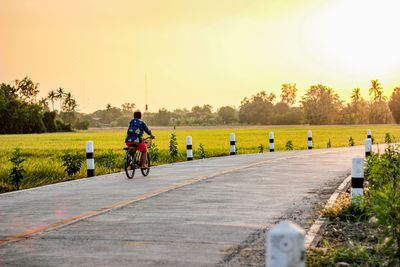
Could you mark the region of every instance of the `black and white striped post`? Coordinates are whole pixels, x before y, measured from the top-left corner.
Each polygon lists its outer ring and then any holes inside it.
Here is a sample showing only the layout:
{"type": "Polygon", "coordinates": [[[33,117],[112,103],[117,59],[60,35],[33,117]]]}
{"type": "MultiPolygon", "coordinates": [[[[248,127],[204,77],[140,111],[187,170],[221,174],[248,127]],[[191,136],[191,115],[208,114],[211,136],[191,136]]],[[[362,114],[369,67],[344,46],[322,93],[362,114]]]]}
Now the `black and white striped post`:
{"type": "Polygon", "coordinates": [[[94,148],[93,141],[87,141],[86,144],[86,151],[87,169],[87,177],[91,177],[95,175],[94,155],[94,148]]]}
{"type": "Polygon", "coordinates": [[[274,133],[272,132],[270,132],[269,135],[270,151],[270,152],[274,152],[274,133]]]}
{"type": "Polygon", "coordinates": [[[187,160],[189,161],[193,159],[192,141],[192,137],[191,136],[187,136],[186,138],[187,152],[187,160]]]}
{"type": "Polygon", "coordinates": [[[366,138],[368,139],[365,139],[365,157],[369,157],[371,155],[372,147],[372,142],[370,138],[366,138]]]}
{"type": "Polygon", "coordinates": [[[312,149],[312,132],[310,129],[308,132],[308,149],[312,149]]]}
{"type": "Polygon", "coordinates": [[[351,203],[356,203],[359,198],[358,196],[363,196],[364,192],[363,184],[364,182],[364,158],[358,155],[352,158],[352,167],[351,194],[351,203]]]}
{"type": "Polygon", "coordinates": [[[230,155],[235,155],[236,153],[235,137],[235,134],[234,133],[230,133],[230,155]]]}
{"type": "Polygon", "coordinates": [[[371,136],[371,131],[369,128],[367,131],[367,138],[368,138],[372,139],[371,138],[372,134],[371,136]]]}

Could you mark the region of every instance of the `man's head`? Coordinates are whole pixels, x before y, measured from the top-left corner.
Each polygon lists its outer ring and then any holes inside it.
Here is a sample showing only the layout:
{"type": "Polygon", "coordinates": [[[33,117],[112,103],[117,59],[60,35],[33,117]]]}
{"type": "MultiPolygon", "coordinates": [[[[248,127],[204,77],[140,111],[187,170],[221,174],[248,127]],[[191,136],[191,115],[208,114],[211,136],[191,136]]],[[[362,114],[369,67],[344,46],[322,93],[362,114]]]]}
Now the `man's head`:
{"type": "Polygon", "coordinates": [[[140,111],[135,111],[134,114],[134,118],[136,118],[141,119],[142,115],[140,111]]]}

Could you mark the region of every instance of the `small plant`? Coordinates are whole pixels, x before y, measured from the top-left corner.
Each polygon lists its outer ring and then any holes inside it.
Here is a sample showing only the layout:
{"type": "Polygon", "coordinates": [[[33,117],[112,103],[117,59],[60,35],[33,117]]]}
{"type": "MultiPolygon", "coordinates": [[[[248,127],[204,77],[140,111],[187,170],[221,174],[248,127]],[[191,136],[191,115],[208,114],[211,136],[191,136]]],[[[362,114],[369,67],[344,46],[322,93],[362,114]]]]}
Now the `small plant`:
{"type": "Polygon", "coordinates": [[[349,139],[349,146],[354,146],[355,144],[353,137],[351,136],[349,139]]]}
{"type": "Polygon", "coordinates": [[[153,141],[150,146],[149,145],[148,151],[150,155],[151,162],[155,163],[159,158],[160,152],[156,143],[153,141]]]}
{"type": "Polygon", "coordinates": [[[323,217],[328,218],[333,220],[337,219],[342,221],[355,222],[365,221],[369,219],[369,215],[364,205],[355,205],[350,203],[350,194],[344,193],[331,207],[325,207],[321,212],[323,217]]]}
{"type": "Polygon", "coordinates": [[[374,144],[375,144],[375,140],[374,136],[371,135],[371,143],[374,144]]]}
{"type": "Polygon", "coordinates": [[[199,145],[199,151],[198,149],[199,156],[200,158],[204,158],[206,157],[205,148],[204,150],[204,146],[201,142],[199,145]]]}
{"type": "Polygon", "coordinates": [[[285,145],[285,150],[293,150],[294,149],[293,142],[290,140],[288,140],[285,145]]]}
{"type": "Polygon", "coordinates": [[[327,148],[331,148],[332,144],[331,146],[331,140],[329,139],[327,143],[327,148]]]}
{"type": "Polygon", "coordinates": [[[263,143],[262,145],[261,143],[259,147],[258,145],[259,153],[263,153],[264,149],[263,143]]]}
{"type": "Polygon", "coordinates": [[[65,169],[64,171],[69,175],[67,176],[71,176],[79,172],[82,164],[82,158],[79,152],[74,153],[70,152],[66,151],[68,152],[65,152],[61,158],[62,158],[63,162],[62,166],[66,168],[65,169]]]}
{"type": "Polygon", "coordinates": [[[391,133],[386,133],[385,136],[385,143],[388,144],[392,143],[392,138],[390,134],[391,133]]]}
{"type": "Polygon", "coordinates": [[[108,170],[113,171],[114,171],[115,168],[116,170],[117,156],[113,151],[114,150],[110,149],[106,152],[101,154],[96,160],[99,164],[107,168],[108,170]]]}
{"type": "Polygon", "coordinates": [[[11,172],[9,176],[10,180],[11,183],[16,190],[19,190],[20,182],[22,181],[23,177],[23,173],[25,173],[25,171],[22,165],[22,163],[26,160],[22,156],[19,148],[16,148],[14,152],[13,151],[12,156],[10,159],[14,166],[11,170],[11,172]]]}
{"type": "Polygon", "coordinates": [[[175,162],[177,160],[178,156],[178,145],[176,137],[176,135],[173,131],[171,134],[169,145],[170,162],[175,162]]]}

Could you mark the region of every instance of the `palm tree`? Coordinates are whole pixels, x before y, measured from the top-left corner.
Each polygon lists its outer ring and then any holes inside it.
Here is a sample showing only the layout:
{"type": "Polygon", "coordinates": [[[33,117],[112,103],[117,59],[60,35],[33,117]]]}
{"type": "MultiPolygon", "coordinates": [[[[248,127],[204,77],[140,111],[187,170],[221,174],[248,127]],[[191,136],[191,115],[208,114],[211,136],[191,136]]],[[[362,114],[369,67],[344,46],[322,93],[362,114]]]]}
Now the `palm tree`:
{"type": "Polygon", "coordinates": [[[39,103],[43,108],[43,110],[49,110],[47,100],[47,98],[43,97],[39,100],[38,104],[39,103]]]}
{"type": "Polygon", "coordinates": [[[357,102],[361,99],[360,92],[360,88],[354,88],[353,93],[352,91],[351,99],[354,101],[352,102],[357,102]]]}
{"type": "Polygon", "coordinates": [[[61,111],[62,105],[62,101],[64,97],[65,91],[63,88],[59,87],[59,89],[57,89],[56,94],[56,98],[59,99],[60,103],[60,113],[61,111]]]}
{"type": "Polygon", "coordinates": [[[106,107],[106,111],[109,112],[110,111],[112,107],[111,104],[107,104],[106,107]]]}
{"type": "Polygon", "coordinates": [[[66,93],[65,96],[63,107],[63,111],[68,112],[74,112],[77,106],[76,100],[74,99],[73,98],[71,93],[66,93]]]}
{"type": "Polygon", "coordinates": [[[369,90],[369,95],[374,94],[374,100],[376,101],[381,96],[383,96],[382,87],[380,87],[381,83],[379,83],[378,79],[374,80],[371,80],[372,87],[369,90]]]}
{"type": "Polygon", "coordinates": [[[57,93],[53,90],[51,90],[48,94],[47,98],[52,102],[52,109],[54,112],[54,102],[56,98],[57,100],[57,93]]]}

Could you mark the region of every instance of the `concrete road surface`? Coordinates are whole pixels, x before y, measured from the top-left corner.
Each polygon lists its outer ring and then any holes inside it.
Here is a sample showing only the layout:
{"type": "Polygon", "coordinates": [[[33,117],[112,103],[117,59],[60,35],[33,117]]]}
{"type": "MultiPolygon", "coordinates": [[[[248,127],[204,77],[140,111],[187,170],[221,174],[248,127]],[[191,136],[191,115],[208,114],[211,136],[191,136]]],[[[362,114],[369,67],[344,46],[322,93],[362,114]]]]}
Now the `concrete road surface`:
{"type": "Polygon", "coordinates": [[[302,205],[302,199],[314,190],[322,187],[327,183],[350,172],[352,156],[364,154],[364,147],[324,149],[228,156],[159,166],[152,168],[148,178],[138,174],[133,180],[128,180],[123,172],[56,184],[0,195],[0,266],[138,266],[213,266],[226,256],[230,248],[241,243],[256,230],[271,227],[284,212],[291,208],[302,205]]]}

